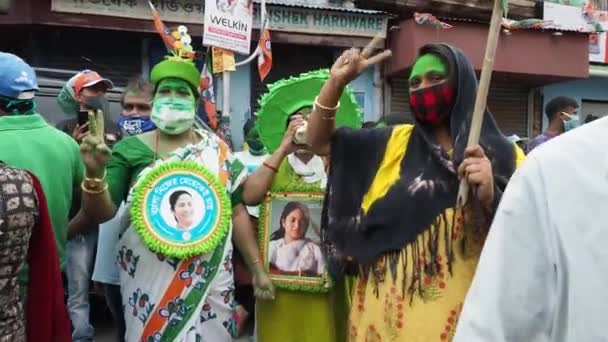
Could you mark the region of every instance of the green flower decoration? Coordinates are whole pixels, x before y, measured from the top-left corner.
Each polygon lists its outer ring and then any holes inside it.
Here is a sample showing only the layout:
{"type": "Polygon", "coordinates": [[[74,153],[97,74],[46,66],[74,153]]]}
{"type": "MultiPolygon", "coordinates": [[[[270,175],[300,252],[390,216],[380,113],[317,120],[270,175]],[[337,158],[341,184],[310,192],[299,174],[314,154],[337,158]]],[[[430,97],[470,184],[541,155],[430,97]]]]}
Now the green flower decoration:
{"type": "MultiPolygon", "coordinates": [[[[322,87],[329,77],[328,69],[323,69],[302,74],[296,77],[281,80],[268,86],[269,91],[259,99],[260,109],[256,114],[258,118],[258,123],[262,141],[269,153],[272,154],[280,145],[286,130],[289,116],[299,110],[306,107],[312,107],[315,99],[319,94],[322,87]]],[[[362,124],[361,110],[350,87],[346,87],[340,99],[340,107],[336,114],[336,127],[343,127],[360,128],[362,124]]]]}
{"type": "Polygon", "coordinates": [[[216,176],[199,164],[191,161],[177,161],[162,164],[156,167],[138,181],[133,190],[133,200],[130,212],[133,226],[146,245],[153,251],[169,257],[184,259],[209,253],[213,251],[225,238],[231,226],[231,201],[225,188],[216,176]],[[208,185],[210,191],[216,198],[218,206],[218,214],[213,226],[209,232],[201,236],[197,236],[186,243],[173,242],[164,238],[156,232],[157,227],[151,226],[147,210],[147,199],[162,178],[176,174],[193,175],[208,185]]]}

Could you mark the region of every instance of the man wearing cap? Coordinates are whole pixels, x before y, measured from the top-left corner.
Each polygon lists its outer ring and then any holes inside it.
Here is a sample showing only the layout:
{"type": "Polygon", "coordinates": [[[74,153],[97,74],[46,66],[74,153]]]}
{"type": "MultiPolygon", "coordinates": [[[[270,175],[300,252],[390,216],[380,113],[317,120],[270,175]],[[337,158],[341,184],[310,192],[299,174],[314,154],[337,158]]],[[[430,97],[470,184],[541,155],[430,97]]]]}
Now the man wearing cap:
{"type": "MultiPolygon", "coordinates": [[[[34,70],[20,58],[12,54],[0,52],[0,159],[9,166],[28,170],[35,174],[40,180],[48,201],[48,207],[55,236],[61,269],[64,270],[66,261],[65,255],[67,236],[68,217],[74,194],[79,193],[84,171],[80,156],[79,146],[69,136],[50,126],[38,112],[34,98],[38,86],[34,70]]],[[[27,280],[24,275],[21,279],[25,286],[27,280]]]]}
{"type": "MultiPolygon", "coordinates": [[[[98,236],[97,223],[87,223],[91,228],[89,232],[74,236],[70,236],[67,245],[67,263],[66,272],[68,283],[68,310],[72,321],[73,331],[72,337],[74,341],[93,341],[95,333],[94,328],[90,322],[90,315],[89,292],[98,236]]],[[[100,110],[108,114],[108,102],[106,98],[107,91],[113,87],[113,83],[96,72],[91,70],[84,70],[72,77],[61,90],[57,100],[64,113],[72,118],[60,122],[56,127],[71,135],[79,144],[88,131],[88,124],[79,125],[77,116],[79,111],[100,110]]],[[[110,123],[109,121],[105,124],[108,129],[106,135],[106,144],[111,146],[119,139],[120,131],[116,123],[110,123]]],[[[73,202],[70,218],[73,218],[80,208],[80,198],[73,202]]]]}

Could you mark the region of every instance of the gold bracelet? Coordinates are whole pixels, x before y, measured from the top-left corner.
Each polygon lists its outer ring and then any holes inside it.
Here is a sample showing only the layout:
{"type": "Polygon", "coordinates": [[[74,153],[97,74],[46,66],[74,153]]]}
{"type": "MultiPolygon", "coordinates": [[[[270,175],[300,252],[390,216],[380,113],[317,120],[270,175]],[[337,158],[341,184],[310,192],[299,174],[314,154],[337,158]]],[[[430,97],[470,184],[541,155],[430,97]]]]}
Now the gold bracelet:
{"type": "Polygon", "coordinates": [[[340,106],[340,102],[339,100],[335,107],[328,107],[323,105],[318,102],[318,96],[317,96],[314,101],[314,106],[324,110],[326,111],[330,111],[334,112],[338,110],[340,106]]]}
{"type": "Polygon", "coordinates": [[[88,194],[92,195],[96,195],[100,194],[104,192],[108,189],[108,185],[106,182],[105,185],[100,189],[90,189],[85,186],[84,181],[83,183],[82,181],[81,186],[82,191],[88,194]]]}
{"type": "Polygon", "coordinates": [[[93,177],[92,178],[88,177],[87,178],[85,174],[85,180],[91,182],[103,182],[105,180],[107,173],[107,169],[104,168],[104,170],[103,174],[101,178],[97,178],[93,177]]]}

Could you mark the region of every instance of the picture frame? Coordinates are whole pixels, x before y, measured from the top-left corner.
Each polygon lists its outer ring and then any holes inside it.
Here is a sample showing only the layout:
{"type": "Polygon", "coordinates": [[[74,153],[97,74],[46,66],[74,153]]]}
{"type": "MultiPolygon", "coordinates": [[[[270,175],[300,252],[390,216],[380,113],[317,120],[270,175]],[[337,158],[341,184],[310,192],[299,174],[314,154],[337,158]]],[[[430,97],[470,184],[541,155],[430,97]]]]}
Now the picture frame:
{"type": "Polygon", "coordinates": [[[333,284],[322,252],[320,231],[321,215],[324,196],[323,192],[309,191],[275,191],[269,193],[260,207],[260,213],[258,237],[260,250],[264,267],[276,287],[294,291],[313,292],[319,293],[328,292],[333,284]]]}

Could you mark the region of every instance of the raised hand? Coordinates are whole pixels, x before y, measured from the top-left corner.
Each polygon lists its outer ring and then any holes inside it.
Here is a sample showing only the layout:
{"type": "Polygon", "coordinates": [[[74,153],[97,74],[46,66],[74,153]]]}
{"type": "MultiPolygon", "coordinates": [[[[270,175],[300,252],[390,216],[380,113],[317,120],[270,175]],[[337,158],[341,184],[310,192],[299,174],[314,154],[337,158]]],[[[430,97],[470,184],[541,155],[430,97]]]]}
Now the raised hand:
{"type": "Polygon", "coordinates": [[[104,140],[105,134],[105,124],[103,112],[98,110],[89,112],[89,123],[88,121],[89,130],[88,134],[84,137],[80,146],[82,158],[86,168],[87,176],[99,178],[103,176],[106,165],[111,156],[111,152],[104,140]]]}
{"type": "Polygon", "coordinates": [[[352,48],[344,52],[335,62],[330,71],[331,77],[341,85],[345,86],[355,79],[359,75],[368,67],[382,62],[392,56],[392,52],[389,50],[384,50],[378,54],[372,56],[372,54],[377,47],[378,43],[383,39],[377,36],[361,51],[356,48],[352,48]]]}

